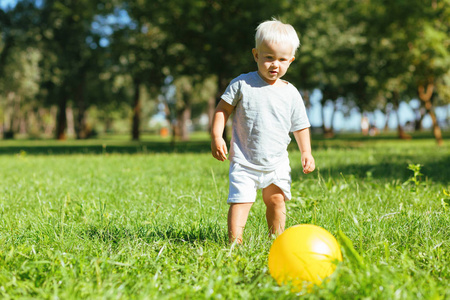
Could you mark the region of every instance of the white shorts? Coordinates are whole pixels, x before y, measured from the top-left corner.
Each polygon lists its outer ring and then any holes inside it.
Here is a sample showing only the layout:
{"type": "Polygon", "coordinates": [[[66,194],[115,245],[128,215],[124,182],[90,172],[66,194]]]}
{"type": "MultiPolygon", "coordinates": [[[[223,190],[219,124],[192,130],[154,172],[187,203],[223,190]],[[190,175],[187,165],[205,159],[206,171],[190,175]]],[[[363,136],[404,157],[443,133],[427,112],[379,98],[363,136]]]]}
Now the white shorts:
{"type": "Polygon", "coordinates": [[[274,184],[280,188],[284,194],[286,200],[291,200],[291,194],[290,190],[291,184],[291,179],[289,162],[288,160],[273,171],[261,171],[246,167],[238,163],[231,162],[229,172],[229,193],[227,201],[228,204],[239,203],[251,203],[255,202],[258,189],[263,189],[272,184],[274,184]]]}

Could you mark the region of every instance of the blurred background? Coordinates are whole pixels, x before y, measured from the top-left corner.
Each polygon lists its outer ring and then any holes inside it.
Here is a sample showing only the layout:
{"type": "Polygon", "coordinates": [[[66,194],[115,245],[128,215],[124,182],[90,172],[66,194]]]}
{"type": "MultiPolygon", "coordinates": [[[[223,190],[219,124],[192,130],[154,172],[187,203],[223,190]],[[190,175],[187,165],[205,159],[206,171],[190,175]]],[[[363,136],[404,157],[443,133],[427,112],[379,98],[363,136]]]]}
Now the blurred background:
{"type": "Polygon", "coordinates": [[[132,140],[139,140],[143,134],[152,134],[173,140],[189,140],[193,132],[208,132],[212,114],[216,104],[231,79],[242,73],[257,70],[250,50],[254,47],[254,30],[260,22],[275,17],[294,26],[299,34],[301,46],[285,78],[295,85],[303,96],[314,133],[330,137],[342,132],[355,132],[370,136],[392,131],[400,138],[409,139],[412,132],[431,131],[438,143],[442,143],[442,132],[450,130],[450,0],[270,0],[128,0],[0,0],[0,136],[4,139],[84,139],[110,134],[128,135],[132,140]]]}

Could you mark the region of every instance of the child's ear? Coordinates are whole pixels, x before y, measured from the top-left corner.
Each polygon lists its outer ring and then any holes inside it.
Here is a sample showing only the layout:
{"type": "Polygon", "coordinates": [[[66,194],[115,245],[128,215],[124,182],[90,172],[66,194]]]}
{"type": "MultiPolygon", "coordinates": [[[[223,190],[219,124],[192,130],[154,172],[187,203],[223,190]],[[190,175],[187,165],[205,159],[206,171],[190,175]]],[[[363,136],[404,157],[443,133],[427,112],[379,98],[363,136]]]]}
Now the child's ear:
{"type": "Polygon", "coordinates": [[[252,51],[252,53],[254,57],[255,62],[259,61],[258,60],[258,52],[256,48],[253,48],[252,51]]]}
{"type": "Polygon", "coordinates": [[[288,62],[291,63],[295,60],[295,56],[292,56],[291,60],[288,62]]]}

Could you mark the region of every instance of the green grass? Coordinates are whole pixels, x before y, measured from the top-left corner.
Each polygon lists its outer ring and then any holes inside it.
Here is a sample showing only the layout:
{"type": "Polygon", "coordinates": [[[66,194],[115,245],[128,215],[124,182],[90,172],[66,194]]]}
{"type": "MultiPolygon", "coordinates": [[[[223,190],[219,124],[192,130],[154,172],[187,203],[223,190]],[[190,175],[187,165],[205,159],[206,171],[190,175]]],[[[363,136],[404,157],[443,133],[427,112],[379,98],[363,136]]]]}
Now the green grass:
{"type": "MultiPolygon", "coordinates": [[[[0,298],[7,299],[228,299],[298,299],[288,286],[278,286],[269,274],[267,260],[272,241],[267,235],[263,204],[260,198],[253,207],[247,224],[244,246],[234,247],[227,244],[226,217],[228,207],[226,203],[228,165],[214,160],[209,154],[208,141],[200,138],[192,143],[177,143],[174,148],[165,141],[147,139],[140,143],[105,139],[82,142],[26,141],[0,142],[0,298]]],[[[330,140],[315,139],[313,143],[317,169],[313,174],[303,175],[300,168],[300,155],[293,143],[291,150],[291,163],[293,170],[292,200],[287,205],[287,226],[303,223],[317,224],[330,231],[341,242],[344,259],[329,281],[309,292],[300,292],[305,299],[450,299],[448,284],[450,273],[450,197],[443,192],[450,190],[450,146],[438,148],[432,139],[424,138],[404,142],[389,138],[362,139],[357,136],[330,140]],[[407,168],[411,164],[422,164],[417,184],[410,180],[414,173],[407,168]]]]}

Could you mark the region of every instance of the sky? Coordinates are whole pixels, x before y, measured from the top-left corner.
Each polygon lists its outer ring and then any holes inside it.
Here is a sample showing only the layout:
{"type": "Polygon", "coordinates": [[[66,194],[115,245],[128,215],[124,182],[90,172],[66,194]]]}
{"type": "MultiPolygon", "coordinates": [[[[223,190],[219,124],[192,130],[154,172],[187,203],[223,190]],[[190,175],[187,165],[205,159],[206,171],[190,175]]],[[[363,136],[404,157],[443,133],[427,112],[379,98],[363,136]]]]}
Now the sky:
{"type": "Polygon", "coordinates": [[[0,0],[0,8],[4,9],[10,7],[8,6],[12,6],[16,4],[17,0],[0,0]]]}
{"type": "MultiPolygon", "coordinates": [[[[19,0],[0,0],[0,8],[3,9],[14,7],[18,1],[19,0]]],[[[38,7],[41,6],[42,2],[42,0],[34,0],[36,4],[38,7]]]]}

